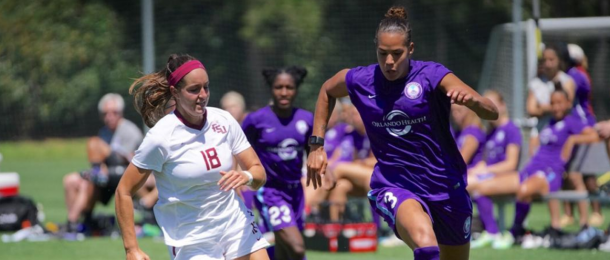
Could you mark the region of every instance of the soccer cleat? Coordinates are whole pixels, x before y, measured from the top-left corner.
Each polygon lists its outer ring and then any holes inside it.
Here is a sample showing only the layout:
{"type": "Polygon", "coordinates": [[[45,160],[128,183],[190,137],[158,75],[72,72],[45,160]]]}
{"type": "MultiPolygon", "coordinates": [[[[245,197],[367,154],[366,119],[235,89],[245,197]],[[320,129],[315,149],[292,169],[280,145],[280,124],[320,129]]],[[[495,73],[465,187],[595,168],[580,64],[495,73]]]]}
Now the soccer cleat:
{"type": "Polygon", "coordinates": [[[609,239],[604,243],[599,245],[598,249],[601,251],[608,252],[610,252],[610,239],[609,239]]]}
{"type": "Polygon", "coordinates": [[[470,243],[470,245],[471,249],[475,249],[480,248],[491,246],[494,242],[497,239],[501,237],[501,235],[497,234],[492,235],[485,231],[483,231],[479,237],[475,240],[470,243]]]}
{"type": "Polygon", "coordinates": [[[543,245],[544,241],[543,237],[531,234],[528,234],[524,236],[521,246],[524,249],[534,249],[539,248],[543,245]]]}
{"type": "Polygon", "coordinates": [[[505,233],[499,236],[493,241],[492,248],[495,249],[502,250],[511,248],[514,244],[515,240],[513,236],[510,232],[505,232],[505,233]]]}
{"type": "Polygon", "coordinates": [[[75,232],[67,232],[63,234],[62,238],[66,241],[83,241],[85,238],[84,234],[75,232]]]}

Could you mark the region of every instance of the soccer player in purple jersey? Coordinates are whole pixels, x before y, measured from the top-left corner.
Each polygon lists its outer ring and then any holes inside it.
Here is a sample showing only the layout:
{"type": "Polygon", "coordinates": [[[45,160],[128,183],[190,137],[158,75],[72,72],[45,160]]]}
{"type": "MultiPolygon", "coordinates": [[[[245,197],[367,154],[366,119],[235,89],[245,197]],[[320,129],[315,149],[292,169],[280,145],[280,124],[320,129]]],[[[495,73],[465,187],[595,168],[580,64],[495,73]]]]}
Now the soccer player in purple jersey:
{"type": "Polygon", "coordinates": [[[498,91],[493,90],[489,90],[485,92],[484,96],[491,100],[498,107],[499,115],[498,120],[489,121],[490,128],[487,135],[483,155],[483,160],[474,167],[469,169],[468,174],[468,185],[467,189],[472,196],[478,208],[479,216],[485,227],[485,231],[478,239],[471,242],[471,248],[478,248],[490,245],[495,248],[505,240],[510,238],[499,233],[499,230],[493,214],[493,204],[490,195],[511,195],[516,193],[519,186],[519,174],[516,172],[519,161],[519,157],[522,141],[520,129],[510,120],[506,105],[502,96],[498,91]]]}
{"type": "MultiPolygon", "coordinates": [[[[514,237],[519,237],[525,234],[523,223],[530,209],[530,203],[535,196],[545,195],[560,189],[562,182],[562,175],[566,168],[566,164],[576,144],[592,143],[598,140],[596,132],[577,117],[570,115],[571,102],[567,93],[561,89],[553,91],[551,99],[552,114],[553,118],[550,122],[540,133],[540,147],[524,169],[519,173],[520,183],[516,197],[517,201],[514,222],[511,232],[514,237]]],[[[552,199],[549,203],[549,210],[551,218],[551,232],[555,232],[560,229],[559,216],[560,205],[558,201],[552,199]]],[[[514,240],[510,239],[503,244],[496,244],[498,249],[511,247],[514,240]]]]}
{"type": "Polygon", "coordinates": [[[451,111],[452,117],[459,127],[459,132],[456,141],[461,154],[468,168],[472,168],[480,162],[483,156],[483,149],[485,141],[485,134],[481,120],[475,113],[466,107],[458,105],[453,105],[451,111]]]}
{"type": "Polygon", "coordinates": [[[255,204],[263,219],[268,230],[273,231],[275,236],[275,259],[305,259],[305,245],[300,232],[303,228],[304,192],[301,184],[303,161],[307,139],[311,135],[313,116],[309,111],[293,107],[293,104],[297,94],[297,90],[307,73],[305,68],[293,66],[288,68],[263,70],[263,74],[270,87],[273,100],[273,104],[265,107],[249,114],[242,124],[245,134],[259,156],[267,173],[267,183],[257,192],[255,204]]]}
{"type": "Polygon", "coordinates": [[[449,116],[451,103],[467,106],[483,118],[494,120],[498,117],[497,109],[491,101],[483,97],[464,83],[445,67],[438,63],[411,60],[415,46],[411,39],[411,27],[404,7],[391,7],[378,27],[375,38],[378,64],[342,70],[323,84],[317,101],[313,134],[309,141],[312,150],[308,159],[308,183],[313,182],[314,187],[320,187],[326,174],[327,159],[323,147],[323,136],[328,118],[337,98],[349,95],[362,117],[373,152],[378,161],[374,168],[370,184],[371,190],[368,195],[372,206],[381,214],[401,239],[414,250],[414,259],[468,259],[472,206],[466,188],[466,167],[449,129],[449,116]]]}
{"type": "MultiPolygon", "coordinates": [[[[566,72],[573,80],[576,87],[572,111],[573,115],[579,118],[589,126],[595,126],[596,120],[591,104],[591,83],[588,75],[577,68],[579,55],[581,60],[584,53],[578,45],[572,44],[568,44],[566,47],[569,54],[565,61],[568,68],[566,72]]],[[[585,159],[590,156],[589,154],[594,152],[587,144],[576,148],[570,161],[569,172],[569,183],[572,189],[583,192],[587,191],[592,192],[597,192],[598,188],[595,176],[589,175],[584,175],[580,171],[585,159]]],[[[587,219],[589,209],[587,201],[582,201],[578,202],[579,216],[579,224],[583,226],[590,224],[597,226],[603,224],[603,219],[599,202],[595,201],[591,202],[593,213],[590,219],[587,219]]],[[[572,206],[575,203],[564,202],[564,207],[565,215],[561,218],[563,226],[574,222],[574,218],[572,206]]]]}

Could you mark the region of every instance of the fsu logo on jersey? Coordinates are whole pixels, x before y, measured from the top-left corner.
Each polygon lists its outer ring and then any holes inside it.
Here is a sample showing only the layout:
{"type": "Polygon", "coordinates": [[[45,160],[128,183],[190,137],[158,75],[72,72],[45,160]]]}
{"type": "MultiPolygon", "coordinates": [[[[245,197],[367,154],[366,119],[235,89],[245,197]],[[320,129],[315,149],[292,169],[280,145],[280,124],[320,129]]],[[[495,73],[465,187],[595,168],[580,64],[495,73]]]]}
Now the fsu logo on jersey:
{"type": "Polygon", "coordinates": [[[406,84],[404,91],[405,96],[410,99],[416,99],[422,96],[423,90],[420,84],[416,82],[410,82],[406,84]]]}
{"type": "Polygon", "coordinates": [[[218,123],[213,123],[212,125],[212,129],[214,132],[223,134],[227,133],[226,127],[222,125],[216,124],[218,123]]]}

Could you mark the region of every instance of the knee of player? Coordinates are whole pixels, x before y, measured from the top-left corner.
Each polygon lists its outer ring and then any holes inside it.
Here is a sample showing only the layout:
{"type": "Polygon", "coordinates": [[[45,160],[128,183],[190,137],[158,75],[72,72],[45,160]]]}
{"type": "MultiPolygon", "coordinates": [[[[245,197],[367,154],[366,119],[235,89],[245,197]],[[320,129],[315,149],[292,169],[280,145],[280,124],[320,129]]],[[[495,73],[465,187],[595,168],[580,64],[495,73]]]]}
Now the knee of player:
{"type": "Polygon", "coordinates": [[[412,232],[411,237],[416,247],[425,247],[437,245],[436,237],[435,236],[434,232],[431,227],[426,227],[425,225],[421,225],[414,230],[414,232],[412,232]]]}
{"type": "Polygon", "coordinates": [[[349,192],[352,188],[353,187],[352,183],[348,180],[344,179],[339,179],[336,184],[335,188],[333,192],[341,192],[345,193],[349,192]]]}
{"type": "Polygon", "coordinates": [[[295,256],[296,259],[302,259],[305,255],[305,246],[304,242],[295,242],[293,241],[289,246],[292,252],[292,255],[295,256]]]}
{"type": "Polygon", "coordinates": [[[527,186],[523,185],[521,185],[517,191],[516,196],[516,200],[519,202],[528,202],[530,199],[530,193],[528,190],[527,186]]]}
{"type": "Polygon", "coordinates": [[[78,187],[82,179],[79,175],[78,173],[71,173],[64,176],[63,181],[64,188],[69,188],[78,187]]]}

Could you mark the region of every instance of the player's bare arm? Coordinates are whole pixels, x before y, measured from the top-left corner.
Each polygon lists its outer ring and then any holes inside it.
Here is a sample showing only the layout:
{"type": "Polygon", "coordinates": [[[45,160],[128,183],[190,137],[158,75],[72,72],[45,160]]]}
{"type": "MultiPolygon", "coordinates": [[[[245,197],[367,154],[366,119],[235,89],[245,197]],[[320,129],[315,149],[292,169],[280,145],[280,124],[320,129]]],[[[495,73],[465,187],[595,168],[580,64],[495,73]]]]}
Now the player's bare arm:
{"type": "MultiPolygon", "coordinates": [[[[334,107],[337,98],[347,96],[348,94],[345,77],[349,69],[344,69],[328,80],[322,85],[317,101],[316,106],[312,136],[323,137],[326,131],[327,124],[334,107]]],[[[327,161],[327,156],[325,151],[323,145],[311,145],[307,165],[308,172],[307,177],[307,185],[309,186],[313,180],[314,189],[316,189],[322,185],[322,178],[326,171],[327,161]]]]}
{"type": "Polygon", "coordinates": [[[126,254],[126,259],[130,260],[133,259],[150,259],[139,247],[136,237],[134,223],[133,196],[138,189],[145,183],[152,171],[150,170],[138,168],[132,164],[129,164],[119,183],[115,193],[115,208],[123,239],[124,247],[126,254]]]}
{"type": "Polygon", "coordinates": [[[221,189],[227,191],[231,189],[236,189],[242,186],[247,186],[252,189],[256,190],[263,186],[266,181],[266,176],[265,171],[257,155],[252,147],[251,147],[236,155],[236,156],[241,168],[247,170],[239,170],[241,171],[233,170],[226,172],[222,171],[220,172],[223,176],[218,183],[221,187],[221,189]],[[252,176],[252,180],[250,183],[250,174],[252,176]]]}
{"type": "Polygon", "coordinates": [[[488,120],[496,120],[498,117],[498,110],[494,104],[489,99],[482,96],[459,79],[458,77],[451,73],[448,73],[442,80],[439,85],[451,100],[452,103],[466,106],[476,113],[480,118],[488,120]]]}

